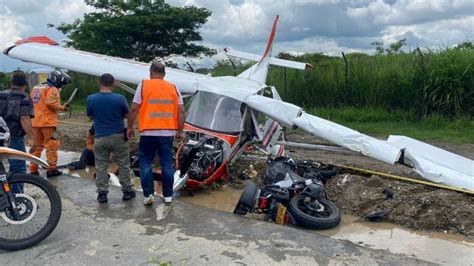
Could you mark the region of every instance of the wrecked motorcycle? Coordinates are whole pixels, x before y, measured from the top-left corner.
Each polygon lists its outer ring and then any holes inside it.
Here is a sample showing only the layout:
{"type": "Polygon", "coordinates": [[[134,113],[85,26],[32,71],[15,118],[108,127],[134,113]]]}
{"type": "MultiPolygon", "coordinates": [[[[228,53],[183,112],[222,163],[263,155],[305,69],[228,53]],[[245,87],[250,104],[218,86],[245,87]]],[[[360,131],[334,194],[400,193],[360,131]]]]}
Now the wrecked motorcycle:
{"type": "MultiPolygon", "coordinates": [[[[3,161],[9,159],[30,161],[38,164],[47,167],[47,163],[40,159],[29,154],[19,151],[4,147],[0,147],[0,249],[7,250],[18,250],[30,247],[40,242],[49,236],[55,229],[60,219],[62,209],[60,196],[52,184],[41,177],[24,173],[9,175],[4,166],[3,161]]],[[[10,137],[10,133],[4,119],[0,117],[0,141],[3,143],[8,143],[10,137]]]]}
{"type": "Polygon", "coordinates": [[[205,185],[211,184],[220,178],[226,170],[224,162],[224,144],[222,140],[211,136],[202,135],[196,140],[188,139],[180,145],[175,157],[175,167],[176,169],[174,181],[174,192],[184,187],[185,183],[189,187],[194,188],[205,185]]]}
{"type": "Polygon", "coordinates": [[[259,190],[254,182],[247,183],[234,211],[235,214],[241,215],[245,215],[252,212],[265,214],[265,218],[278,224],[284,224],[295,225],[310,229],[327,229],[335,227],[340,223],[341,217],[340,211],[333,202],[329,201],[324,186],[325,180],[338,173],[335,167],[311,161],[300,161],[296,162],[290,158],[281,157],[269,161],[264,177],[264,186],[259,190]]]}

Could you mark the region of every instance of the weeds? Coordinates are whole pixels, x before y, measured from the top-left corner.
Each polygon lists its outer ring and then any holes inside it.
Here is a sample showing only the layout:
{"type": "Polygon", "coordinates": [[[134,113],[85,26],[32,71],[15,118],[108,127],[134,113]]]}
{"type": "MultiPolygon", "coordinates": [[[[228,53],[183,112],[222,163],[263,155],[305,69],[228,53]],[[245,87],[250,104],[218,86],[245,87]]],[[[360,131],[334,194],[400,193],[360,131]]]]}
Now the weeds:
{"type": "Polygon", "coordinates": [[[306,108],[323,107],[327,108],[346,107],[378,109],[390,111],[408,111],[422,117],[426,117],[432,114],[439,114],[450,117],[474,116],[474,49],[447,49],[436,52],[422,52],[418,49],[412,53],[388,54],[370,56],[358,53],[345,55],[349,64],[345,65],[343,58],[326,56],[319,54],[307,54],[295,57],[285,54],[280,56],[284,58],[311,63],[316,66],[313,70],[302,72],[294,70],[287,70],[286,85],[284,75],[286,70],[279,68],[274,68],[270,70],[267,83],[276,87],[279,91],[283,99],[306,108]],[[347,75],[344,73],[347,66],[347,75]]]}
{"type": "Polygon", "coordinates": [[[354,129],[366,134],[373,135],[385,138],[389,135],[406,135],[424,141],[439,140],[454,143],[474,143],[474,134],[470,134],[474,131],[474,122],[471,117],[467,116],[456,118],[449,118],[443,115],[435,113],[422,118],[416,116],[413,112],[405,111],[397,111],[391,112],[381,109],[361,108],[347,107],[345,108],[313,108],[306,111],[310,113],[335,122],[354,129]]]}

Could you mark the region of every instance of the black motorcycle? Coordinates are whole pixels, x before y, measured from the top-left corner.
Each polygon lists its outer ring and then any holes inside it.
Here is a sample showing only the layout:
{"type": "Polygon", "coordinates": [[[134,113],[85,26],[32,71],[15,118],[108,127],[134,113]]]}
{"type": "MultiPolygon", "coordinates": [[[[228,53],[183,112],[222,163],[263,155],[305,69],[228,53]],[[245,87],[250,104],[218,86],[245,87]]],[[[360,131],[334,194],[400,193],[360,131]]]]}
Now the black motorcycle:
{"type": "Polygon", "coordinates": [[[266,220],[272,221],[278,224],[284,224],[295,225],[310,229],[327,229],[335,227],[340,223],[341,217],[340,211],[333,202],[329,201],[324,185],[327,179],[337,174],[337,169],[336,167],[312,161],[294,161],[292,158],[281,157],[269,161],[264,177],[264,186],[259,190],[255,183],[251,181],[247,183],[236,207],[234,213],[240,215],[245,215],[251,212],[260,213],[264,213],[266,220]]]}

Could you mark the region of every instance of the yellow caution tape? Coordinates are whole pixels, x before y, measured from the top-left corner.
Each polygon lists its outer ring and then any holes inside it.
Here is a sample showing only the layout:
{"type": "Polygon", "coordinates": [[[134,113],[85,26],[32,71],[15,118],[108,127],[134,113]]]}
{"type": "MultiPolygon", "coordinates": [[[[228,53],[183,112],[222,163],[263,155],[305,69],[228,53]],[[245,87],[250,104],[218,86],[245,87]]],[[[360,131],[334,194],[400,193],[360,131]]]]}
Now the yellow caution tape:
{"type": "Polygon", "coordinates": [[[347,169],[359,172],[364,173],[372,174],[384,177],[386,177],[398,180],[410,182],[420,184],[426,185],[439,188],[461,192],[472,195],[474,195],[474,191],[458,187],[441,184],[431,182],[412,178],[399,176],[391,174],[376,171],[365,169],[349,166],[344,165],[332,164],[338,167],[343,169],[347,169]]]}

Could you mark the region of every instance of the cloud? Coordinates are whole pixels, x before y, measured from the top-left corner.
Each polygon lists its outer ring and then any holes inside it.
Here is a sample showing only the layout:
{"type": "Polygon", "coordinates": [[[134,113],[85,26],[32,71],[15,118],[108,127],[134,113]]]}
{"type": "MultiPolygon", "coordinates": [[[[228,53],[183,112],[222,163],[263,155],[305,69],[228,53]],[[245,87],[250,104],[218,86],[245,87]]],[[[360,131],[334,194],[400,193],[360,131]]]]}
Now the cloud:
{"type": "Polygon", "coordinates": [[[220,47],[231,46],[245,51],[257,53],[263,50],[275,15],[280,13],[280,19],[275,46],[279,46],[290,50],[307,51],[328,51],[332,49],[331,53],[337,53],[341,49],[367,52],[373,50],[370,43],[374,41],[383,41],[388,44],[406,38],[409,45],[437,46],[441,43],[455,44],[466,40],[473,39],[474,20],[471,13],[474,8],[474,1],[468,0],[438,1],[388,0],[365,1],[335,0],[330,1],[322,0],[282,0],[278,1],[264,0],[252,0],[240,1],[237,6],[234,1],[190,0],[175,0],[168,2],[179,6],[192,4],[210,9],[213,13],[211,17],[202,30],[204,41],[220,47]],[[316,41],[311,46],[310,41],[316,41]]]}
{"type": "MultiPolygon", "coordinates": [[[[0,8],[0,20],[5,19],[10,21],[14,21],[15,25],[3,25],[3,27],[15,27],[19,32],[16,37],[20,36],[23,38],[35,35],[46,35],[59,40],[65,37],[61,33],[54,29],[48,28],[46,24],[59,24],[62,22],[71,22],[77,18],[82,18],[84,13],[94,10],[92,7],[86,5],[84,1],[80,0],[30,0],[8,1],[4,0],[3,9],[0,8]]],[[[1,39],[6,39],[2,34],[1,39]]]]}
{"type": "MultiPolygon", "coordinates": [[[[274,51],[301,52],[321,52],[338,55],[342,51],[347,52],[354,51],[371,52],[374,48],[369,44],[374,41],[384,41],[387,45],[406,37],[409,47],[423,46],[434,48],[453,45],[466,40],[474,40],[474,0],[442,0],[438,1],[416,0],[279,0],[167,0],[167,3],[177,6],[193,5],[208,8],[213,13],[201,30],[204,39],[203,44],[219,50],[225,47],[230,47],[248,52],[259,54],[263,52],[275,16],[279,13],[280,17],[274,51]]],[[[83,18],[83,13],[95,10],[82,0],[0,0],[0,49],[19,39],[33,35],[47,35],[58,41],[65,38],[59,31],[45,27],[47,23],[72,22],[75,18],[83,18]]]]}
{"type": "Polygon", "coordinates": [[[474,9],[474,1],[469,0],[443,1],[424,1],[402,0],[395,1],[391,4],[385,1],[377,0],[365,6],[359,7],[349,7],[347,10],[347,15],[352,18],[359,21],[363,20],[380,26],[397,25],[412,25],[422,23],[426,23],[439,20],[455,18],[471,15],[474,9]]]}
{"type": "Polygon", "coordinates": [[[0,49],[4,48],[11,45],[16,41],[20,39],[21,39],[21,34],[29,28],[28,26],[18,22],[16,18],[12,16],[8,15],[7,15],[0,16],[0,49]]]}
{"type": "Polygon", "coordinates": [[[467,40],[474,40],[474,16],[467,16],[465,17],[433,21],[421,24],[394,26],[388,26],[383,32],[382,40],[383,39],[385,43],[390,43],[403,38],[407,38],[407,44],[413,47],[420,46],[435,48],[444,47],[447,45],[452,46],[467,40]]]}

